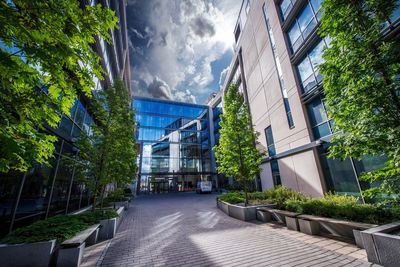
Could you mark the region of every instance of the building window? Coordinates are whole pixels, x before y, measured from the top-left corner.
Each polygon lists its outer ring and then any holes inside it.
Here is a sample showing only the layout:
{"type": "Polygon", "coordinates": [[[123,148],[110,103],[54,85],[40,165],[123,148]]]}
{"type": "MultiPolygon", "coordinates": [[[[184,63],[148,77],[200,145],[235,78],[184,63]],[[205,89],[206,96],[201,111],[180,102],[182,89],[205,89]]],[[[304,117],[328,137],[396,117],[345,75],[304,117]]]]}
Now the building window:
{"type": "Polygon", "coordinates": [[[239,39],[241,31],[239,22],[237,25],[236,31],[235,29],[235,35],[234,33],[235,37],[235,43],[237,43],[239,39]]]}
{"type": "MultiPolygon", "coordinates": [[[[267,148],[269,157],[275,156],[276,152],[274,142],[271,125],[265,129],[265,133],[267,144],[267,148]]],[[[274,186],[280,185],[282,184],[281,182],[279,166],[278,161],[277,159],[274,159],[270,161],[271,169],[273,180],[274,186]]]]}
{"type": "Polygon", "coordinates": [[[398,0],[396,3],[397,5],[394,11],[390,17],[390,23],[393,23],[397,21],[400,17],[400,0],[398,0]]]}
{"type": "Polygon", "coordinates": [[[307,54],[296,67],[298,71],[300,77],[303,93],[309,92],[319,84],[322,80],[322,76],[319,72],[319,65],[324,62],[322,57],[323,53],[323,49],[327,46],[325,40],[321,40],[314,48],[310,50],[307,54]]]}
{"type": "Polygon", "coordinates": [[[280,63],[280,59],[277,52],[276,51],[276,45],[274,35],[269,20],[268,11],[265,4],[264,4],[263,8],[264,16],[266,23],[269,38],[272,51],[274,58],[275,67],[277,71],[279,82],[279,84],[284,104],[284,106],[288,122],[289,128],[293,128],[294,127],[294,123],[288,98],[288,95],[286,90],[284,81],[283,76],[282,68],[280,63]]]}
{"type": "Polygon", "coordinates": [[[315,28],[321,16],[321,10],[320,5],[321,7],[322,0],[312,0],[307,3],[303,9],[296,18],[290,28],[288,33],[289,39],[291,46],[292,52],[295,53],[300,47],[315,28]]]}
{"type": "Polygon", "coordinates": [[[275,156],[276,154],[276,152],[274,142],[272,131],[271,125],[265,129],[265,133],[267,145],[267,149],[269,157],[275,156]]]}
{"type": "Polygon", "coordinates": [[[294,4],[295,0],[283,0],[280,4],[280,9],[283,20],[285,20],[292,9],[293,7],[293,2],[294,4]]]}
{"type": "Polygon", "coordinates": [[[315,140],[320,139],[322,137],[327,136],[333,133],[333,121],[328,118],[325,105],[319,96],[307,105],[307,108],[311,126],[314,137],[315,140]]]}
{"type": "Polygon", "coordinates": [[[360,187],[351,159],[347,157],[344,161],[337,159],[328,157],[328,149],[331,144],[323,144],[319,149],[319,155],[324,175],[327,185],[329,191],[333,191],[337,194],[344,195],[350,195],[360,197],[360,187]]]}

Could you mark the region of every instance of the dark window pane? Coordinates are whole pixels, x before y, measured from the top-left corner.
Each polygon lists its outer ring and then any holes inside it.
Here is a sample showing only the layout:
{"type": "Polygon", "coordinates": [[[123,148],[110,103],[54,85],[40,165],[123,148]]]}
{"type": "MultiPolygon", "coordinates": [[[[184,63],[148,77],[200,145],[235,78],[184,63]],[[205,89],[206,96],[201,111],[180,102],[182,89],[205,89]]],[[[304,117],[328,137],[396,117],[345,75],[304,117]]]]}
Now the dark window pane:
{"type": "Polygon", "coordinates": [[[274,143],[274,141],[272,133],[272,129],[271,127],[267,127],[265,130],[266,135],[267,145],[273,145],[274,143]]]}
{"type": "Polygon", "coordinates": [[[323,105],[321,100],[319,97],[315,99],[310,103],[307,106],[308,111],[311,125],[313,127],[323,122],[327,121],[327,115],[325,111],[324,105],[323,105]]]}
{"type": "Polygon", "coordinates": [[[275,146],[273,145],[269,145],[268,148],[268,155],[271,157],[276,155],[276,153],[275,146]]]}
{"type": "Polygon", "coordinates": [[[84,118],[86,110],[85,109],[81,103],[79,101],[78,103],[77,109],[76,113],[75,118],[74,120],[76,124],[80,127],[84,126],[83,125],[84,118]]]}
{"type": "Polygon", "coordinates": [[[313,128],[314,137],[315,139],[319,139],[320,138],[331,134],[328,123],[325,123],[313,128]]]}
{"type": "MultiPolygon", "coordinates": [[[[52,182],[54,174],[53,168],[42,165],[40,166],[38,165],[33,168],[27,173],[25,182],[23,188],[20,201],[17,209],[16,220],[14,226],[14,228],[24,226],[33,222],[36,220],[44,218],[47,208],[51,187],[52,182]]],[[[56,166],[56,160],[54,158],[51,162],[52,167],[56,166]]]]}
{"type": "MultiPolygon", "coordinates": [[[[339,194],[344,194],[351,195],[360,196],[360,192],[358,182],[353,169],[350,159],[347,159],[343,161],[327,157],[325,151],[320,151],[320,156],[323,169],[329,188],[339,194]]],[[[321,149],[326,150],[326,146],[321,149]]]]}
{"type": "Polygon", "coordinates": [[[69,137],[71,135],[71,131],[73,122],[72,123],[71,119],[64,115],[63,115],[61,119],[61,121],[58,129],[64,136],[69,137]]]}
{"type": "Polygon", "coordinates": [[[12,210],[15,204],[16,200],[17,193],[20,185],[23,174],[15,172],[10,172],[8,173],[2,173],[0,177],[0,238],[4,236],[8,233],[9,228],[11,219],[12,210]]]}
{"type": "Polygon", "coordinates": [[[61,156],[54,184],[52,196],[51,200],[49,216],[53,216],[53,215],[65,213],[66,206],[68,193],[69,188],[72,176],[72,172],[75,165],[75,161],[61,156]]]}

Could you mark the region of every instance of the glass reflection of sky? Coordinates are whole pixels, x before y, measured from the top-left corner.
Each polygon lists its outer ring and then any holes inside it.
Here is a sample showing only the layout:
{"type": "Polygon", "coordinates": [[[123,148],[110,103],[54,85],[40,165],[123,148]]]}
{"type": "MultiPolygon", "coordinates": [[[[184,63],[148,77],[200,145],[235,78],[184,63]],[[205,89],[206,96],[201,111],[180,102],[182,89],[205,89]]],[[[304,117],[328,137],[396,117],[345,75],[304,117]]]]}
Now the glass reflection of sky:
{"type": "Polygon", "coordinates": [[[207,109],[207,107],[199,106],[192,105],[183,103],[173,103],[163,102],[155,100],[137,98],[133,100],[133,105],[137,113],[148,113],[155,114],[170,115],[179,117],[192,118],[199,118],[203,112],[207,109]]]}
{"type": "Polygon", "coordinates": [[[208,107],[199,105],[171,102],[161,100],[141,98],[135,98],[133,101],[133,107],[135,110],[138,129],[137,141],[141,143],[142,148],[141,161],[141,173],[165,172],[169,173],[188,172],[200,172],[209,171],[210,150],[209,145],[209,134],[208,107]]]}

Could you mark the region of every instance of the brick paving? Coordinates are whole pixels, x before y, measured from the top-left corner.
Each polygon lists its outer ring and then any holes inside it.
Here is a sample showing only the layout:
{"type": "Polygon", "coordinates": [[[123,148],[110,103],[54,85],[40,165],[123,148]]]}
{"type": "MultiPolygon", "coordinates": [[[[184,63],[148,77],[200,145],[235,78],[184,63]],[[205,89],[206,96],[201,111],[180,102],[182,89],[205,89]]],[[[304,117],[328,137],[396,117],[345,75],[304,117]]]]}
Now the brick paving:
{"type": "Polygon", "coordinates": [[[112,240],[105,254],[97,264],[105,267],[112,266],[272,266],[378,266],[367,262],[365,251],[357,248],[353,245],[318,236],[311,236],[288,230],[284,227],[278,225],[253,222],[245,222],[229,217],[216,208],[215,195],[199,195],[192,193],[180,193],[143,196],[138,197],[127,213],[120,227],[116,237],[112,240]]]}

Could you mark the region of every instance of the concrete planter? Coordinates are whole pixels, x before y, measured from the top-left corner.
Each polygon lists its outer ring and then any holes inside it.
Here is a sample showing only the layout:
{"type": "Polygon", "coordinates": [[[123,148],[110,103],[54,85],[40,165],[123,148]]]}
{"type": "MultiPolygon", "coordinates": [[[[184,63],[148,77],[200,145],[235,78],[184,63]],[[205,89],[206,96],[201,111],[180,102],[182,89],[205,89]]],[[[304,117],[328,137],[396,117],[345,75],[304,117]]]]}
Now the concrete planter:
{"type": "Polygon", "coordinates": [[[263,222],[271,222],[272,220],[272,216],[271,212],[263,208],[257,208],[256,211],[256,219],[263,222]]]}
{"type": "Polygon", "coordinates": [[[126,210],[124,206],[121,207],[120,206],[117,210],[117,214],[120,216],[116,218],[116,230],[118,229],[122,221],[122,219],[125,213],[125,209],[126,210]]]}
{"type": "Polygon", "coordinates": [[[299,231],[300,230],[299,227],[298,219],[296,217],[292,217],[286,216],[285,215],[286,225],[289,230],[299,231]]]}
{"type": "Polygon", "coordinates": [[[85,243],[82,243],[81,245],[77,247],[65,248],[60,249],[58,253],[57,262],[57,267],[79,267],[81,263],[84,254],[85,248],[85,243]]]}
{"type": "Polygon", "coordinates": [[[123,218],[125,211],[125,207],[121,206],[116,211],[119,216],[119,217],[108,219],[103,220],[99,221],[100,227],[98,234],[98,240],[101,241],[113,238],[114,237],[119,226],[123,218]]]}
{"type": "Polygon", "coordinates": [[[256,206],[250,206],[244,207],[246,206],[240,206],[236,205],[228,204],[229,214],[231,217],[244,221],[255,220],[256,218],[256,206]]]}
{"type": "Polygon", "coordinates": [[[118,202],[115,202],[115,206],[118,208],[120,207],[124,207],[124,208],[126,211],[129,207],[129,201],[122,201],[118,202]]]}
{"type": "Polygon", "coordinates": [[[229,215],[229,204],[225,202],[218,200],[217,201],[217,207],[221,210],[226,214],[229,215]]]}
{"type": "Polygon", "coordinates": [[[320,227],[318,222],[314,221],[311,221],[303,219],[298,219],[299,227],[300,231],[303,233],[310,235],[318,235],[320,231],[320,227]]]}
{"type": "Polygon", "coordinates": [[[366,230],[361,232],[361,236],[367,253],[368,261],[388,267],[395,267],[399,266],[400,252],[400,236],[392,234],[391,233],[396,231],[400,231],[400,221],[388,224],[366,230]]]}
{"type": "Polygon", "coordinates": [[[376,227],[378,225],[349,221],[336,219],[311,215],[299,215],[298,219],[305,221],[313,222],[313,226],[307,227],[305,226],[306,222],[303,222],[304,227],[305,231],[310,232],[311,230],[315,234],[322,232],[330,235],[335,236],[341,237],[348,240],[349,243],[355,242],[358,247],[363,248],[363,243],[361,238],[360,231],[376,227]],[[318,227],[315,225],[318,224],[318,227]]]}
{"type": "Polygon", "coordinates": [[[100,226],[100,227],[98,235],[98,240],[101,241],[113,238],[115,236],[117,228],[117,218],[113,218],[109,219],[102,220],[99,222],[100,226]]]}
{"type": "Polygon", "coordinates": [[[33,243],[15,244],[16,245],[2,244],[0,246],[0,261],[2,266],[15,267],[44,267],[49,266],[55,248],[56,240],[46,241],[33,243]]]}

